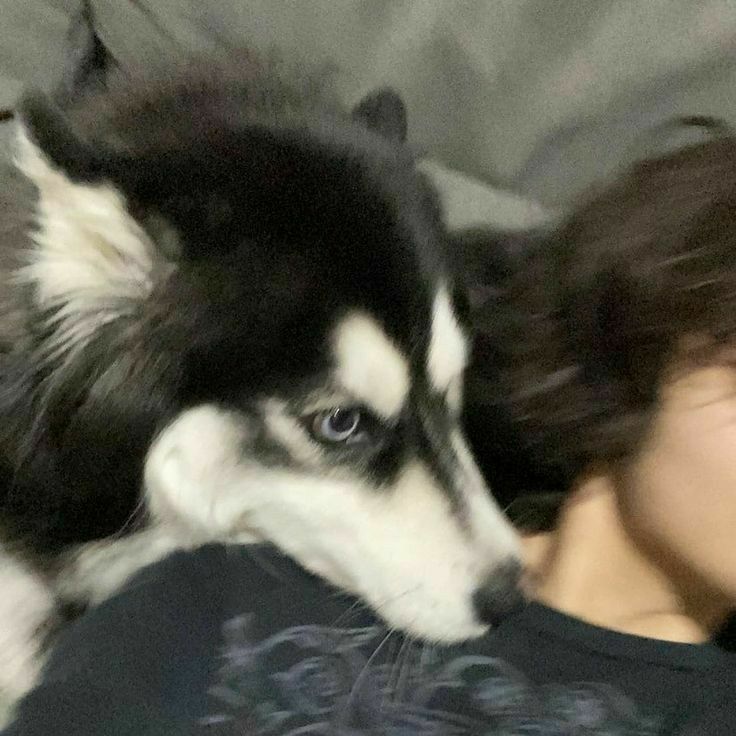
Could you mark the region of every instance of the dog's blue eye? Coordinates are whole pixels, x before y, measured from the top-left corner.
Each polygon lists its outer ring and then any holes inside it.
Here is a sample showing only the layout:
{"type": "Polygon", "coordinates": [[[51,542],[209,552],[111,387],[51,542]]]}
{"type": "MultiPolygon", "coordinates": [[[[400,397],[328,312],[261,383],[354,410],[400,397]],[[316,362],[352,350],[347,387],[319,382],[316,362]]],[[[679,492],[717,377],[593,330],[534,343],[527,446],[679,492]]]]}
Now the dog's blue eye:
{"type": "Polygon", "coordinates": [[[317,438],[330,443],[344,443],[359,436],[361,432],[362,414],[360,410],[355,408],[337,408],[317,414],[313,419],[312,430],[317,438]]]}

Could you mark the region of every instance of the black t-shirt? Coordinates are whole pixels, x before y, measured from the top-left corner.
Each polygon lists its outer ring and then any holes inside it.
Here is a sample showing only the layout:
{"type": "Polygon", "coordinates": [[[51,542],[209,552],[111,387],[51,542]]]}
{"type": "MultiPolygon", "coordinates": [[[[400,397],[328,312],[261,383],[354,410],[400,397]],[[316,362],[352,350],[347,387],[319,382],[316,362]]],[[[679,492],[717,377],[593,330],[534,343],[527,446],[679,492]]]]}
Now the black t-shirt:
{"type": "Polygon", "coordinates": [[[211,546],[195,553],[180,553],[142,572],[122,593],[85,615],[64,634],[50,662],[42,684],[24,700],[5,736],[165,736],[378,735],[415,736],[475,734],[510,736],[732,735],[736,733],[735,656],[709,645],[672,644],[610,632],[533,604],[482,639],[453,648],[422,644],[389,631],[357,601],[339,593],[267,547],[227,548],[211,546]]]}

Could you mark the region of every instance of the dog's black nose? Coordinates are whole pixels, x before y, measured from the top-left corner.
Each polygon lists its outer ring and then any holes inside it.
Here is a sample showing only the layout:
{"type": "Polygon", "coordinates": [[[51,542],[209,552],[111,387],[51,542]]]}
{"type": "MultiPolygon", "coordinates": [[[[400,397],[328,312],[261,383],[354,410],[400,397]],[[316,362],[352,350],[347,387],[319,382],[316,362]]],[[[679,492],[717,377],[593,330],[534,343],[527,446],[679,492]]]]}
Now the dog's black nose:
{"type": "Polygon", "coordinates": [[[510,560],[500,564],[490,574],[483,585],[473,594],[473,602],[478,616],[485,623],[495,626],[514,613],[519,611],[527,602],[521,586],[523,569],[521,564],[516,560],[510,560]]]}

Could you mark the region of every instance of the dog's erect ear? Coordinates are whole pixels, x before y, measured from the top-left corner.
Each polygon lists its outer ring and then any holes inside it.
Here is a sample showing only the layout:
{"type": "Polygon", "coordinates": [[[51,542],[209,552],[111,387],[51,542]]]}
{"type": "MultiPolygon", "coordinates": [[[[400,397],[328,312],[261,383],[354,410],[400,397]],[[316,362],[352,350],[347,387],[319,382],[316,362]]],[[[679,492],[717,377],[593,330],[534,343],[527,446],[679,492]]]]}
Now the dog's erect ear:
{"type": "Polygon", "coordinates": [[[18,112],[23,130],[19,163],[30,178],[35,180],[34,173],[38,167],[33,165],[35,159],[40,157],[53,167],[63,172],[71,180],[90,183],[103,178],[102,159],[79,135],[66,114],[51,99],[41,92],[29,92],[19,103],[18,112]]]}
{"type": "Polygon", "coordinates": [[[384,88],[367,95],[353,110],[353,117],[367,127],[389,140],[399,142],[405,142],[407,135],[407,114],[403,100],[395,90],[384,88]]]}
{"type": "Polygon", "coordinates": [[[64,113],[45,97],[35,94],[25,98],[20,107],[21,125],[18,137],[17,165],[38,188],[36,243],[31,264],[25,269],[24,276],[33,282],[40,307],[62,310],[69,319],[84,312],[90,320],[94,311],[104,312],[108,304],[120,308],[121,302],[144,298],[150,293],[156,264],[160,257],[150,238],[129,212],[124,194],[112,184],[106,174],[115,164],[114,158],[98,153],[95,148],[80,138],[64,113]]]}
{"type": "Polygon", "coordinates": [[[53,96],[62,106],[76,100],[87,93],[103,87],[114,62],[108,50],[96,32],[94,25],[94,19],[89,0],[84,0],[80,9],[73,18],[65,41],[65,56],[59,85],[53,96]]]}

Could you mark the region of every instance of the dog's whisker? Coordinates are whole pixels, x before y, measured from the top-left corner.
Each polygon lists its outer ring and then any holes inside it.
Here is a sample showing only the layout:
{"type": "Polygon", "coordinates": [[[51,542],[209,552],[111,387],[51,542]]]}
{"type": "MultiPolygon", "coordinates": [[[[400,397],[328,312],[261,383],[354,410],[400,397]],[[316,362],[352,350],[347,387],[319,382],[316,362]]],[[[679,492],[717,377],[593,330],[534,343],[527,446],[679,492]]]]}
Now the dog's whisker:
{"type": "Polygon", "coordinates": [[[369,606],[373,612],[380,615],[380,612],[388,605],[395,602],[408,595],[414,593],[422,587],[420,584],[411,588],[404,590],[403,592],[396,595],[385,598],[378,604],[369,606]]]}
{"type": "Polygon", "coordinates": [[[332,623],[332,627],[334,628],[345,625],[359,613],[367,608],[363,602],[358,599],[356,599],[351,606],[341,613],[332,623]]]}
{"type": "Polygon", "coordinates": [[[391,657],[393,661],[385,683],[384,691],[380,701],[380,710],[383,714],[386,705],[397,699],[397,691],[396,684],[399,678],[399,674],[403,664],[406,648],[410,638],[405,636],[402,640],[398,653],[395,657],[391,657]]]}
{"type": "Polygon", "coordinates": [[[398,677],[398,672],[400,669],[406,646],[409,638],[405,636],[402,641],[397,655],[393,662],[387,683],[388,685],[388,693],[393,692],[396,680],[398,677]]]}
{"type": "Polygon", "coordinates": [[[386,634],[376,647],[373,652],[368,658],[355,679],[345,703],[343,710],[343,715],[347,716],[354,700],[360,691],[364,680],[368,675],[375,660],[379,655],[387,643],[396,632],[396,629],[390,628],[386,634]]]}
{"type": "Polygon", "coordinates": [[[391,643],[391,648],[386,658],[387,663],[391,667],[386,674],[386,678],[383,684],[383,688],[379,702],[379,712],[383,713],[387,702],[391,700],[393,674],[401,655],[405,640],[402,636],[400,643],[394,638],[391,643]]]}
{"type": "Polygon", "coordinates": [[[284,572],[280,570],[273,564],[264,559],[255,545],[244,545],[244,549],[251,560],[263,571],[267,573],[267,574],[285,584],[290,582],[284,572]]]}
{"type": "Polygon", "coordinates": [[[411,672],[414,667],[414,649],[415,639],[412,635],[407,635],[403,649],[403,657],[398,668],[397,677],[395,684],[395,695],[400,699],[403,697],[404,691],[407,684],[410,679],[411,672]]]}
{"type": "Polygon", "coordinates": [[[145,516],[146,504],[145,500],[142,496],[129,516],[116,534],[111,537],[113,539],[119,538],[125,535],[128,530],[135,527],[137,521],[138,521],[145,516]]]}

